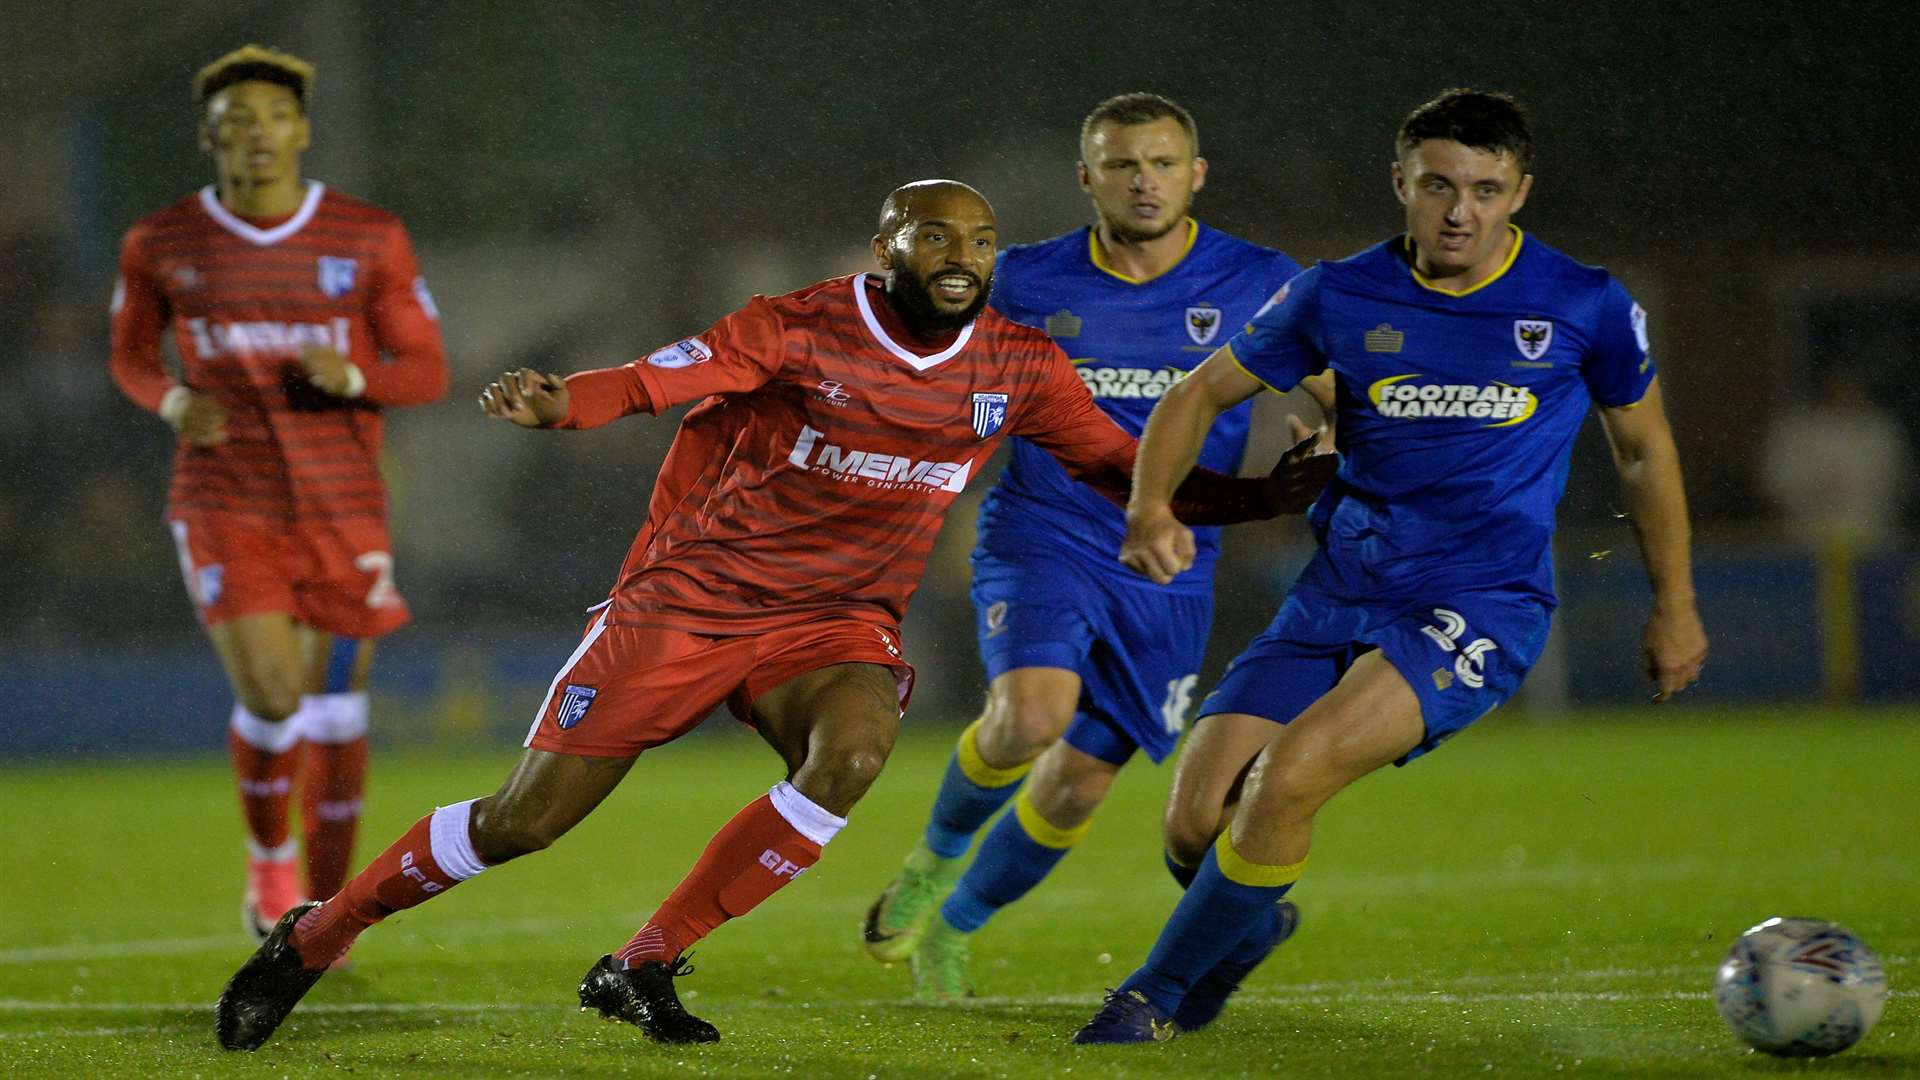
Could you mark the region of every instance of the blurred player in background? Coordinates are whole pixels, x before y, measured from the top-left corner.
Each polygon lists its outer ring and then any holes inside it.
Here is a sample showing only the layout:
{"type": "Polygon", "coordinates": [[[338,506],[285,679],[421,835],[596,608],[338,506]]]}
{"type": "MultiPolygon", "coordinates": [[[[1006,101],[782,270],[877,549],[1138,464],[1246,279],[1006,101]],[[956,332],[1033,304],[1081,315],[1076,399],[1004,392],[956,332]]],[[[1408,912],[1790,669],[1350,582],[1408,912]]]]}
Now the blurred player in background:
{"type": "Polygon", "coordinates": [[[1287,388],[1329,369],[1337,372],[1341,471],[1309,515],[1321,546],[1269,627],[1237,659],[1209,698],[1181,759],[1166,819],[1169,861],[1193,868],[1191,882],[1148,957],[1074,1039],[1083,1043],[1136,1043],[1172,1037],[1198,985],[1282,899],[1305,868],[1315,813],[1338,792],[1375,769],[1421,756],[1509,698],[1542,651],[1553,606],[1551,539],[1575,433],[1597,403],[1653,589],[1642,654],[1660,702],[1697,679],[1707,643],[1695,606],[1682,475],[1649,351],[1645,313],[1605,270],[1579,264],[1510,224],[1531,191],[1532,136],[1522,111],[1508,96],[1453,90],[1415,109],[1397,132],[1392,181],[1406,212],[1406,233],[1349,258],[1309,269],[1154,409],[1139,454],[1123,559],[1159,580],[1172,580],[1193,562],[1186,528],[1169,514],[1165,498],[1199,452],[1209,422],[1263,388],[1287,388]]]}
{"type": "Polygon", "coordinates": [[[383,408],[430,403],[443,395],[448,380],[436,312],[399,219],[301,176],[301,159],[312,137],[306,109],[314,68],[289,54],[249,45],[207,64],[193,80],[201,146],[213,160],[216,182],[135,224],[125,235],[112,302],[111,373],[128,398],[161,417],[179,434],[167,510],[188,592],[234,689],[228,738],[249,840],[244,920],[260,939],[303,895],[330,896],[345,880],[360,812],[367,757],[366,677],[374,640],[407,622],[408,608],[395,588],[385,491],[378,468],[383,408]],[[299,773],[307,875],[303,894],[288,817],[299,773]],[[170,324],[182,364],[177,380],[163,364],[161,341],[170,324]]]}
{"type": "MultiPolygon", "coordinates": [[[[1074,475],[1123,498],[1136,442],[1097,408],[1065,357],[1045,335],[984,310],[996,257],[995,215],[977,191],[953,181],[923,181],[890,193],[870,245],[883,275],[855,274],[772,299],[758,297],[708,330],[621,367],[557,378],[522,368],[483,391],[486,414],[527,427],[589,428],[694,401],[658,474],[645,523],[612,590],[549,688],[518,765],[495,794],[442,807],[419,821],[326,904],[296,907],[228,984],[218,1004],[218,1038],[229,1049],[256,1049],[360,932],[396,911],[415,906],[494,865],[546,847],[594,809],[644,752],[689,732],[723,702],[785,759],[787,776],[721,828],[690,872],[627,944],[592,965],[579,988],[579,1003],[670,1043],[717,1041],[714,1025],[687,1013],[673,988],[688,948],[728,919],[743,915],[812,866],[886,762],[912,682],[897,629],[951,502],[1006,435],[1021,434],[1058,457],[1074,475]]],[[[1243,480],[1198,471],[1182,491],[1194,520],[1241,521],[1304,505],[1331,469],[1303,454],[1288,454],[1273,477],[1243,480]]]]}
{"type": "MultiPolygon", "coordinates": [[[[910,958],[915,996],[936,1000],[972,994],[967,936],[1039,883],[1085,833],[1119,769],[1141,748],[1157,763],[1172,751],[1184,724],[1208,638],[1219,528],[1197,529],[1195,564],[1168,585],[1157,585],[1116,561],[1126,527],[1122,508],[1075,479],[1041,448],[1016,436],[1009,466],[981,507],[972,589],[979,645],[990,684],[985,711],[961,736],[936,796],[925,834],[867,915],[862,933],[869,953],[886,962],[910,958]],[[1015,806],[991,828],[970,866],[963,861],[976,833],[1010,799],[1015,806]]],[[[1045,331],[1070,357],[1099,407],[1127,431],[1138,434],[1158,397],[1211,353],[1223,331],[1242,326],[1300,267],[1287,256],[1201,225],[1188,212],[1208,173],[1192,116],[1158,94],[1130,93],[1100,103],[1081,124],[1078,181],[1092,201],[1097,223],[1045,242],[1008,248],[998,263],[991,303],[1010,320],[1045,331]]],[[[1224,412],[1208,431],[1198,462],[1219,472],[1236,471],[1246,451],[1251,403],[1224,412]]],[[[1263,957],[1292,926],[1291,911],[1281,911],[1249,949],[1263,957]]]]}

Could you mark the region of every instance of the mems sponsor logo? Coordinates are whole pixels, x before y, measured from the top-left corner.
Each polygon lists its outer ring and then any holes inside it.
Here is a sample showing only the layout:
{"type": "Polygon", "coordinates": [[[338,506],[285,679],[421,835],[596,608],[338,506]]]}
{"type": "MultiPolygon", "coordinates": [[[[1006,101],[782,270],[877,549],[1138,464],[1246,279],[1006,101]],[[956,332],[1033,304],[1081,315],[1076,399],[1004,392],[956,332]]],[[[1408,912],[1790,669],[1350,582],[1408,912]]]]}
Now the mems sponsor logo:
{"type": "Polygon", "coordinates": [[[1095,367],[1080,366],[1075,369],[1094,398],[1158,399],[1172,386],[1188,375],[1187,371],[1172,366],[1154,369],[1123,367],[1095,367]]]}
{"type": "Polygon", "coordinates": [[[274,321],[219,322],[201,318],[187,319],[187,326],[199,357],[203,359],[213,359],[225,356],[296,357],[308,346],[329,347],[346,356],[350,354],[350,320],[339,316],[324,323],[294,323],[274,321]]]}
{"type": "Polygon", "coordinates": [[[1531,418],[1539,402],[1527,387],[1498,382],[1482,385],[1415,382],[1425,377],[1415,372],[1379,380],[1369,387],[1368,396],[1380,416],[1401,419],[1438,419],[1453,418],[1486,420],[1489,427],[1517,425],[1531,418]]]}
{"type": "Polygon", "coordinates": [[[869,487],[883,489],[914,487],[929,491],[962,492],[970,475],[972,462],[942,462],[917,460],[910,457],[842,447],[826,441],[824,433],[804,425],[789,458],[791,464],[847,482],[857,482],[869,487]]]}

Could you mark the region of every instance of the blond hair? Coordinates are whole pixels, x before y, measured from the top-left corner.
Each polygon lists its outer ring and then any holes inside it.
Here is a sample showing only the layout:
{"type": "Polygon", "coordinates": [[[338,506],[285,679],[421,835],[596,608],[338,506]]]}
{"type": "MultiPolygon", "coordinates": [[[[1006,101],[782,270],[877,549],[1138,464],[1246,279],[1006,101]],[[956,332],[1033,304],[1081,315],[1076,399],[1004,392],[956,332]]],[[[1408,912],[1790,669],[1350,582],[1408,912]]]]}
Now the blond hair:
{"type": "Polygon", "coordinates": [[[291,90],[304,108],[315,74],[315,67],[309,62],[286,52],[250,43],[228,52],[200,69],[192,80],[195,104],[204,106],[208,100],[225,88],[242,81],[261,80],[284,86],[291,90]]]}

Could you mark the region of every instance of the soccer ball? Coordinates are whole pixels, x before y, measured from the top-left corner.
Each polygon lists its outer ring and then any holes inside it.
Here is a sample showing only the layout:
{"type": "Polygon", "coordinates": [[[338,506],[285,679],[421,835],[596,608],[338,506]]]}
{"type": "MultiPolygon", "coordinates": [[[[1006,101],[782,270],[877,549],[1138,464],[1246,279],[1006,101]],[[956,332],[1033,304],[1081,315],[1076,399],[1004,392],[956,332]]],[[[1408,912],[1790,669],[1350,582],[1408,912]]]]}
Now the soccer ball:
{"type": "Polygon", "coordinates": [[[1721,1016],[1737,1035],[1759,1050],[1779,1056],[1823,1056],[1839,1052],[1859,1041],[1880,1017],[1889,993],[1882,963],[1864,943],[1839,925],[1815,919],[1774,917],[1748,930],[1736,941],[1715,975],[1715,1000],[1721,1016]]]}

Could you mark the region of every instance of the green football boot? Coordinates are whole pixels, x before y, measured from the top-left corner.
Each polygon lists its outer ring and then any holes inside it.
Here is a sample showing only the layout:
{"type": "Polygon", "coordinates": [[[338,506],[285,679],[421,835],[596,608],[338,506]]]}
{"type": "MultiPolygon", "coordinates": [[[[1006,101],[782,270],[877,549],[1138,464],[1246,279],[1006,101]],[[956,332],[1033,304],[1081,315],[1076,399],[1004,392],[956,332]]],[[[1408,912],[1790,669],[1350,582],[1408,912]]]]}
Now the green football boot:
{"type": "Polygon", "coordinates": [[[864,920],[862,934],[866,949],[875,959],[888,963],[900,962],[913,955],[940,903],[951,889],[963,868],[964,856],[947,859],[937,856],[922,840],[906,858],[900,871],[869,909],[864,920]]]}
{"type": "Polygon", "coordinates": [[[975,996],[969,975],[970,955],[967,933],[953,928],[943,919],[935,917],[925,931],[919,944],[910,957],[914,999],[928,1003],[948,1002],[975,996]]]}

